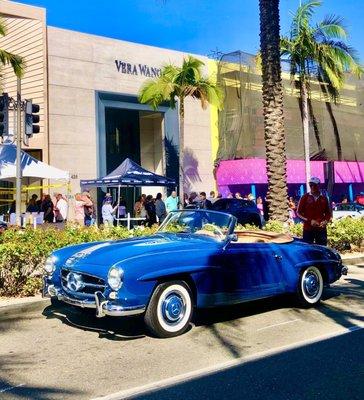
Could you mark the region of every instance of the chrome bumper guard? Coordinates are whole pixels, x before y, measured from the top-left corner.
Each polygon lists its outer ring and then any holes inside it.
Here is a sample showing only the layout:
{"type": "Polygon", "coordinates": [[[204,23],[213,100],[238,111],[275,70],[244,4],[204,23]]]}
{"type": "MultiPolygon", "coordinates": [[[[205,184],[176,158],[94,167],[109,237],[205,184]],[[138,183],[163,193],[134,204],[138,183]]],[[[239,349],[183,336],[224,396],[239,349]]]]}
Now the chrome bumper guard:
{"type": "Polygon", "coordinates": [[[95,294],[95,301],[89,300],[80,300],[71,298],[64,293],[58,290],[52,285],[48,287],[48,293],[50,297],[54,297],[68,304],[82,308],[91,308],[96,309],[96,317],[100,318],[106,316],[129,316],[133,315],[142,314],[145,310],[145,306],[138,306],[124,307],[112,303],[104,297],[102,293],[98,291],[95,294]]]}
{"type": "Polygon", "coordinates": [[[348,273],[348,267],[346,266],[342,266],[341,270],[341,274],[343,275],[347,275],[348,273]]]}

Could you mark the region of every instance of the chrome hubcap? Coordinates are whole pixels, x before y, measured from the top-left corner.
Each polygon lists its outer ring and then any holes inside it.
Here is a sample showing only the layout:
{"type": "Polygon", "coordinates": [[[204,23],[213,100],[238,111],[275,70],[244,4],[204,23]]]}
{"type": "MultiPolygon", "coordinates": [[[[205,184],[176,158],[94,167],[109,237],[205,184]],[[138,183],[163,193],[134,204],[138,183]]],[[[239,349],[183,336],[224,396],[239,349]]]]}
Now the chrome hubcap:
{"type": "Polygon", "coordinates": [[[164,300],[162,304],[162,314],[165,321],[170,324],[176,324],[182,320],[185,314],[186,309],[186,305],[183,299],[180,294],[174,292],[169,294],[164,300]]]}
{"type": "Polygon", "coordinates": [[[314,298],[318,293],[320,289],[320,282],[318,277],[314,272],[310,271],[311,272],[308,272],[304,280],[304,289],[308,296],[314,298]]]}

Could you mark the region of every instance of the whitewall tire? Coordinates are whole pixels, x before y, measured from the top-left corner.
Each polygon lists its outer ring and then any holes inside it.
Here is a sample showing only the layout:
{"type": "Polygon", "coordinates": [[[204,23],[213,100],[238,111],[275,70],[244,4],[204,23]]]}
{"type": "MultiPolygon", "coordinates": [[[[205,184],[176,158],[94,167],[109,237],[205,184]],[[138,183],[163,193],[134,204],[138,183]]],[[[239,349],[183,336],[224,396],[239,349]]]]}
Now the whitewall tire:
{"type": "Polygon", "coordinates": [[[301,304],[305,306],[312,306],[320,302],[322,296],[324,284],[322,275],[320,271],[317,267],[311,266],[304,269],[301,273],[300,278],[298,286],[298,298],[301,304]]]}
{"type": "Polygon", "coordinates": [[[164,338],[177,336],[185,332],[189,327],[193,312],[193,306],[191,290],[184,281],[172,281],[162,283],[157,286],[151,298],[145,314],[145,322],[148,329],[154,336],[164,338]]]}

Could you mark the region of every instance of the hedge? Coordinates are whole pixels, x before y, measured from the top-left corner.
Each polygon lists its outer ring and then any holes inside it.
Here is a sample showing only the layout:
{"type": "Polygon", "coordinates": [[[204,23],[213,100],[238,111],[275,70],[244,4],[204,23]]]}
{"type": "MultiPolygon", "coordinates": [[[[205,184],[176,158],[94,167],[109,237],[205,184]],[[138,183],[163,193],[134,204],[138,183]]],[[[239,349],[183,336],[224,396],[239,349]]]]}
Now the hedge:
{"type": "MultiPolygon", "coordinates": [[[[118,227],[107,229],[101,229],[94,227],[86,228],[69,225],[63,231],[52,227],[34,230],[30,228],[22,229],[9,229],[0,235],[0,296],[29,296],[40,292],[41,284],[41,272],[45,260],[53,250],[73,244],[111,239],[121,239],[136,236],[149,235],[155,232],[155,228],[137,229],[130,231],[123,227],[118,227]]],[[[352,250],[357,251],[364,250],[364,219],[352,219],[346,218],[328,225],[328,244],[339,251],[352,250]]],[[[279,232],[288,232],[296,236],[302,236],[302,224],[287,225],[275,221],[266,223],[264,229],[279,232]]],[[[240,227],[238,229],[258,229],[251,226],[240,227]]]]}

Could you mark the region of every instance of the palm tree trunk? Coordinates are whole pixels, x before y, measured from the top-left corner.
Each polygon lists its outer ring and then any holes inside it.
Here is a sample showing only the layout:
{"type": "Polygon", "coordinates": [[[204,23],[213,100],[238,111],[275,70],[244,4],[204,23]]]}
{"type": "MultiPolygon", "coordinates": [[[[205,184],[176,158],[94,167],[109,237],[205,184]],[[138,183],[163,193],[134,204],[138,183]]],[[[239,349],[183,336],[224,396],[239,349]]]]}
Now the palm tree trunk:
{"type": "Polygon", "coordinates": [[[284,129],[283,108],[283,94],[281,78],[280,47],[279,0],[259,0],[260,14],[260,41],[262,61],[263,110],[266,150],[266,154],[268,185],[267,201],[269,210],[269,217],[283,222],[287,221],[288,217],[287,185],[286,168],[286,145],[284,129]]]}
{"type": "MultiPolygon", "coordinates": [[[[341,140],[339,131],[335,116],[334,115],[331,102],[326,100],[325,105],[325,106],[329,114],[330,119],[331,123],[332,123],[336,146],[337,152],[337,157],[338,161],[342,161],[342,151],[341,140]]],[[[320,74],[318,78],[320,83],[320,87],[325,96],[325,97],[329,97],[329,94],[327,88],[326,88],[322,78],[320,74]]]]}
{"type": "Polygon", "coordinates": [[[335,140],[336,147],[337,151],[337,157],[338,161],[342,161],[342,151],[341,140],[339,131],[335,116],[333,112],[332,105],[330,102],[325,102],[325,105],[330,117],[331,123],[332,123],[335,140]]]}
{"type": "Polygon", "coordinates": [[[306,185],[307,192],[310,190],[309,185],[309,181],[311,176],[310,159],[310,151],[309,128],[309,123],[308,100],[308,96],[306,83],[302,80],[301,85],[302,111],[303,134],[304,148],[305,169],[306,185]]]}
{"type": "Polygon", "coordinates": [[[180,202],[183,207],[184,197],[184,170],[183,166],[184,160],[184,112],[185,114],[184,107],[184,99],[182,96],[179,100],[179,195],[178,193],[180,202]]]}
{"type": "Polygon", "coordinates": [[[312,123],[314,131],[316,141],[320,155],[321,155],[323,149],[322,146],[319,129],[318,124],[313,108],[312,102],[310,98],[308,96],[308,108],[312,123]]]}

